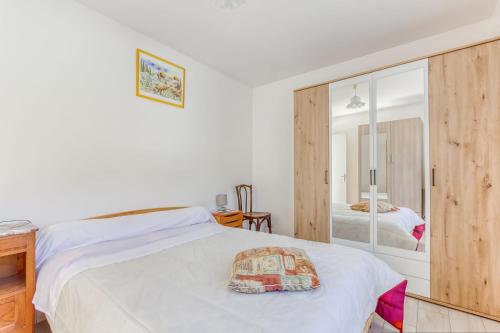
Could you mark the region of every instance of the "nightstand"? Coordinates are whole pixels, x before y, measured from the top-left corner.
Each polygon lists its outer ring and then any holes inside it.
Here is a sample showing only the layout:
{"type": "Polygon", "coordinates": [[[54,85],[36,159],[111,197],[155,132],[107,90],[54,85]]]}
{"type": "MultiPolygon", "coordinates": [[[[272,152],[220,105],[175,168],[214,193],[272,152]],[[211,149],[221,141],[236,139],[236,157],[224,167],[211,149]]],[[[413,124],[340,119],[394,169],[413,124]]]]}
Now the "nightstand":
{"type": "Polygon", "coordinates": [[[243,224],[243,213],[240,211],[232,211],[224,212],[214,211],[212,213],[215,218],[219,224],[229,227],[240,228],[242,228],[243,224]]]}
{"type": "Polygon", "coordinates": [[[35,287],[35,236],[36,226],[28,222],[0,222],[0,332],[5,333],[30,333],[34,332],[34,308],[32,303],[35,287]]]}

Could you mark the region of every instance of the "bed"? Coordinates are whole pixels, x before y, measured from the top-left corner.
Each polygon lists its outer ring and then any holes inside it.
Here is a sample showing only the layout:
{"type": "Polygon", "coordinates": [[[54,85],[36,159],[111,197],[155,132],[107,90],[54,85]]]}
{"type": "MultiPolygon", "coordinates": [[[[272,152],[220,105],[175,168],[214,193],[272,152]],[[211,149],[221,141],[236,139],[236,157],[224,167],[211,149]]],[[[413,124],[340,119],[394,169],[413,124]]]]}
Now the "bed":
{"type": "Polygon", "coordinates": [[[286,332],[326,332],[359,333],[368,328],[371,315],[375,311],[401,328],[406,281],[383,262],[366,252],[342,246],[306,241],[278,235],[225,227],[216,224],[210,212],[200,206],[166,211],[143,211],[147,214],[127,213],[107,216],[103,219],[83,220],[48,226],[40,230],[37,240],[37,286],[34,300],[35,308],[45,314],[54,333],[105,332],[286,332]],[[255,246],[298,246],[306,251],[316,267],[322,286],[312,291],[294,292],[276,292],[260,294],[239,294],[227,288],[233,256],[240,251],[255,246]]]}
{"type": "MultiPolygon", "coordinates": [[[[423,233],[425,229],[425,221],[412,210],[406,207],[400,207],[399,211],[390,212],[377,214],[378,222],[378,244],[402,249],[424,251],[425,244],[424,243],[423,233]]],[[[366,243],[370,243],[370,222],[369,213],[365,212],[352,210],[348,204],[337,203],[333,203],[332,226],[333,237],[366,243]]]]}

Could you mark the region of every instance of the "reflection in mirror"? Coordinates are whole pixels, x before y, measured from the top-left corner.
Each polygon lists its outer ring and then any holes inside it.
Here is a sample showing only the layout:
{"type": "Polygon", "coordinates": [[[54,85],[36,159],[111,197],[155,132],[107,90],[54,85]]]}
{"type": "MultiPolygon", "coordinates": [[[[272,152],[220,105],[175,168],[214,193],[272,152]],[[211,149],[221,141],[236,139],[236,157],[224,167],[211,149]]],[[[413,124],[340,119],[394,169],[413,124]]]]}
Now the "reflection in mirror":
{"type": "Polygon", "coordinates": [[[367,145],[361,149],[359,142],[364,140],[369,141],[368,136],[363,136],[360,131],[361,126],[369,126],[369,82],[365,81],[331,88],[331,111],[332,121],[331,156],[332,234],[334,238],[365,243],[370,243],[370,231],[371,225],[368,205],[369,195],[362,192],[368,192],[369,181],[365,176],[369,174],[361,169],[365,167],[369,170],[369,150],[367,145]],[[364,210],[352,210],[351,205],[366,205],[364,210]]]}
{"type": "MultiPolygon", "coordinates": [[[[424,144],[425,85],[423,68],[414,70],[385,77],[376,81],[377,101],[377,201],[376,238],[379,245],[414,251],[425,251],[425,218],[424,213],[425,203],[424,158],[423,160],[424,144]]],[[[359,128],[363,133],[368,130],[359,128]]],[[[365,187],[360,188],[364,193],[365,187]]]]}

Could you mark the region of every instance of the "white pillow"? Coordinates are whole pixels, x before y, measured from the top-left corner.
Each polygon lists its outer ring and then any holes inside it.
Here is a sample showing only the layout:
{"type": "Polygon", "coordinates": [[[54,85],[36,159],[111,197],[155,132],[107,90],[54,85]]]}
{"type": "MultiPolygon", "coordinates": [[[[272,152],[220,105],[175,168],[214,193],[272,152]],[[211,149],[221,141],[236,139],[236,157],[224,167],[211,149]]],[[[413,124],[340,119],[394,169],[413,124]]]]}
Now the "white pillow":
{"type": "Polygon", "coordinates": [[[155,212],[137,215],[132,215],[106,219],[84,220],[79,220],[55,224],[41,228],[37,234],[36,243],[36,270],[48,259],[54,255],[66,250],[107,241],[122,239],[142,235],[156,231],[193,225],[203,223],[216,223],[211,213],[205,207],[191,207],[177,210],[155,212]]]}

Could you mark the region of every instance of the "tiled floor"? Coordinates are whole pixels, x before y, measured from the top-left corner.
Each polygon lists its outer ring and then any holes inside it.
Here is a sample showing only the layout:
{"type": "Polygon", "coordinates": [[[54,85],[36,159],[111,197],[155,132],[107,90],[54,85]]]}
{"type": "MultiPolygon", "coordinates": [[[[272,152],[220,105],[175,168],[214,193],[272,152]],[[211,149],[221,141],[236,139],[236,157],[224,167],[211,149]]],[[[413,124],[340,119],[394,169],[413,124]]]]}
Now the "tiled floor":
{"type": "MultiPolygon", "coordinates": [[[[405,307],[404,332],[458,332],[462,333],[469,332],[500,333],[500,323],[490,320],[436,305],[426,302],[407,297],[405,307]]],[[[399,332],[394,328],[385,322],[376,314],[369,332],[372,333],[399,332]]],[[[51,333],[50,329],[46,321],[37,325],[36,329],[36,333],[51,333]]]]}
{"type": "MultiPolygon", "coordinates": [[[[405,307],[405,317],[403,331],[406,332],[464,332],[469,332],[500,333],[500,323],[495,321],[490,320],[430,303],[407,297],[406,296],[405,307]]],[[[376,314],[369,332],[370,333],[399,332],[389,324],[385,322],[376,314]]]]}

